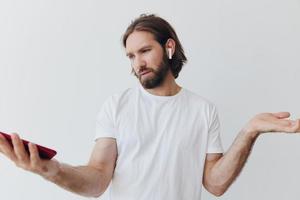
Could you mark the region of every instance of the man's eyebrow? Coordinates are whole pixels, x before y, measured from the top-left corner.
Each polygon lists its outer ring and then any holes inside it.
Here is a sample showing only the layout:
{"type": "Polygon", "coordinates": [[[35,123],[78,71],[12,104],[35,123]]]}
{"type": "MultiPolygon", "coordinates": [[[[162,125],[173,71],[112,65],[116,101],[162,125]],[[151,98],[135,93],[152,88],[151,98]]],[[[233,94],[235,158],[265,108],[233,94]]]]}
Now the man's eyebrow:
{"type": "Polygon", "coordinates": [[[152,45],[146,45],[142,47],[137,51],[140,51],[148,48],[152,48],[152,45]]]}
{"type": "MultiPolygon", "coordinates": [[[[148,48],[152,48],[154,46],[152,45],[144,45],[146,46],[142,46],[138,51],[139,52],[143,50],[148,48]]],[[[127,56],[129,56],[133,54],[131,52],[127,52],[126,55],[127,56]]]]}

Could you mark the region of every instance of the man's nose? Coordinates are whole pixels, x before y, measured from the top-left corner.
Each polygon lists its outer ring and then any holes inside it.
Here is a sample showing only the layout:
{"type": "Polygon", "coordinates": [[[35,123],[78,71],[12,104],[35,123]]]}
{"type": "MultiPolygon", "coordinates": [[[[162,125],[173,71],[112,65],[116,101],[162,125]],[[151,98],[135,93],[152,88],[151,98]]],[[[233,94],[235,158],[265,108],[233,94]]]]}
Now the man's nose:
{"type": "Polygon", "coordinates": [[[140,70],[145,68],[146,64],[145,60],[140,56],[136,56],[133,63],[133,67],[137,70],[135,71],[140,71],[140,70]]]}

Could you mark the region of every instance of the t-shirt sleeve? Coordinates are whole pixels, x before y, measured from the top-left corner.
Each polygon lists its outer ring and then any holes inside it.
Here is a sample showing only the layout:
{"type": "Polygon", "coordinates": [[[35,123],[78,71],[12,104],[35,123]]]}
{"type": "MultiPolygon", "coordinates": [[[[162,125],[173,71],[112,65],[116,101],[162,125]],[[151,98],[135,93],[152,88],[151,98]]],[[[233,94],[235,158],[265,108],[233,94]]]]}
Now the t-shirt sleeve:
{"type": "Polygon", "coordinates": [[[212,106],[210,113],[209,122],[208,140],[207,153],[222,153],[224,152],[223,147],[221,142],[220,133],[220,123],[219,118],[216,107],[214,106],[212,106]]]}
{"type": "Polygon", "coordinates": [[[96,122],[96,129],[95,138],[93,139],[97,140],[98,138],[107,137],[116,138],[116,131],[115,116],[116,104],[113,97],[110,97],[105,101],[97,115],[96,122]]]}

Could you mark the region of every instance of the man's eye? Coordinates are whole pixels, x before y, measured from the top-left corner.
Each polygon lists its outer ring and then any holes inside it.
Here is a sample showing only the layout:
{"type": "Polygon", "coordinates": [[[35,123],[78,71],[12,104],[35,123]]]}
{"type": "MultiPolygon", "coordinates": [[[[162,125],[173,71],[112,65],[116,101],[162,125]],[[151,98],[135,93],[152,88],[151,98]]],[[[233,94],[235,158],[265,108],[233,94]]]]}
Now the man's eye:
{"type": "Polygon", "coordinates": [[[150,49],[144,49],[142,52],[144,53],[150,51],[150,49]]]}

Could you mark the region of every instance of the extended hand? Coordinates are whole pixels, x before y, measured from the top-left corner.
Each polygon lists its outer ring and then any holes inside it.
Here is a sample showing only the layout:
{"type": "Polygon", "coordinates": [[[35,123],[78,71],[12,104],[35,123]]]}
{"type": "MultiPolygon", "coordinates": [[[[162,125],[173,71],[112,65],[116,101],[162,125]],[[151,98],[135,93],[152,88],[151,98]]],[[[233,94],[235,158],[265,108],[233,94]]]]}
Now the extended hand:
{"type": "Polygon", "coordinates": [[[39,157],[37,146],[31,143],[29,143],[29,155],[28,153],[25,149],[24,145],[21,140],[19,136],[16,134],[12,134],[12,141],[13,147],[10,145],[3,135],[0,134],[0,152],[10,159],[11,160],[19,167],[23,169],[40,175],[46,178],[54,176],[59,170],[59,162],[53,159],[51,160],[44,160],[39,157]]]}
{"type": "Polygon", "coordinates": [[[247,131],[259,134],[259,133],[272,132],[280,132],[293,133],[300,132],[300,119],[294,120],[287,119],[290,117],[290,113],[286,112],[280,112],[278,113],[262,113],[257,115],[248,122],[244,129],[247,131]]]}

